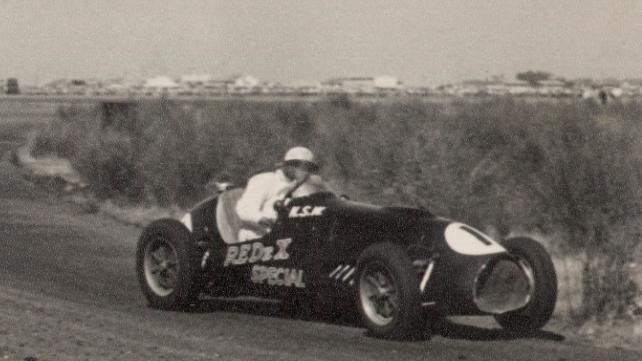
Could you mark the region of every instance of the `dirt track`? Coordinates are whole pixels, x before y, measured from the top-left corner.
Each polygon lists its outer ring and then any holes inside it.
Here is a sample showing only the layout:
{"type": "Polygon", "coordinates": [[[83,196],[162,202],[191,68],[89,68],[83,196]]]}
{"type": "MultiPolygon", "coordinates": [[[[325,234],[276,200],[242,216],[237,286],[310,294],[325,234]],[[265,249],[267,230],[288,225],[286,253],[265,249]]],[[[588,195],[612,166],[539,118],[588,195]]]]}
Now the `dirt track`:
{"type": "MultiPolygon", "coordinates": [[[[283,317],[277,304],[211,303],[200,313],[161,312],[146,308],[135,278],[133,254],[139,229],[119,224],[99,214],[86,214],[77,206],[50,195],[44,190],[23,180],[4,156],[0,166],[0,263],[2,270],[0,281],[0,359],[21,360],[31,356],[43,360],[378,360],[641,360],[642,354],[631,351],[594,348],[567,335],[546,331],[528,339],[513,339],[500,330],[453,323],[447,324],[441,335],[419,342],[396,342],[374,339],[366,335],[363,329],[321,320],[302,320],[283,317]]],[[[5,154],[9,145],[3,144],[0,150],[5,154]]]]}

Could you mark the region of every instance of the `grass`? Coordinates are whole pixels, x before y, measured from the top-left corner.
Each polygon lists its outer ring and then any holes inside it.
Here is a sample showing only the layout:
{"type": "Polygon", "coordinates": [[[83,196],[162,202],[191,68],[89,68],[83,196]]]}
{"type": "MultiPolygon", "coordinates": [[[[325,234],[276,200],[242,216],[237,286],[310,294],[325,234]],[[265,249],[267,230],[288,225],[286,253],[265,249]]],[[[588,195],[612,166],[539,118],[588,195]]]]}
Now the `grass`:
{"type": "Polygon", "coordinates": [[[463,101],[430,103],[402,99],[382,102],[355,102],[344,96],[316,102],[248,102],[241,100],[188,103],[166,100],[139,103],[135,114],[115,118],[106,128],[97,109],[63,108],[59,113],[60,119],[37,136],[35,154],[53,152],[69,158],[90,184],[97,198],[126,200],[136,206],[186,207],[205,195],[205,186],[211,179],[228,180],[241,186],[250,175],[272,166],[290,145],[308,144],[320,156],[324,176],[339,193],[347,193],[354,199],[378,203],[428,207],[435,213],[468,222],[501,237],[514,233],[534,232],[550,236],[549,250],[574,257],[569,271],[578,277],[561,282],[576,285],[582,299],[568,310],[569,315],[580,320],[630,317],[639,290],[628,268],[634,259],[642,231],[642,107],[637,103],[613,103],[605,107],[589,102],[538,102],[500,98],[491,98],[474,102],[463,101]]]}

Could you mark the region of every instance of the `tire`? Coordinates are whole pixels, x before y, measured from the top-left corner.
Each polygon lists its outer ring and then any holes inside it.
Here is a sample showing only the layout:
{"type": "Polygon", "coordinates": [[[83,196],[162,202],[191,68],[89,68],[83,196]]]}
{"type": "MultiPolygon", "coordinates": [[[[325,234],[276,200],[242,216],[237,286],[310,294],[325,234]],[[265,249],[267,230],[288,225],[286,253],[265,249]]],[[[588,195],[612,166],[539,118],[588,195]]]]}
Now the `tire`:
{"type": "Polygon", "coordinates": [[[504,329],[517,334],[528,335],[540,330],[550,319],[554,310],[557,298],[557,276],[550,256],[541,244],[530,238],[524,237],[507,239],[503,244],[510,254],[514,255],[532,271],[534,287],[529,303],[521,309],[494,316],[496,320],[504,329]]]}
{"type": "Polygon", "coordinates": [[[420,301],[419,280],[405,249],[392,243],[379,243],[366,248],[362,253],[357,263],[356,284],[356,305],[366,328],[376,337],[395,339],[420,339],[426,332],[420,301]]]}
{"type": "Polygon", "coordinates": [[[199,253],[196,245],[192,242],[190,233],[182,223],[172,219],[162,219],[153,222],[144,229],[137,244],[136,269],[138,278],[142,291],[146,298],[150,307],[159,309],[176,310],[185,310],[192,304],[198,301],[200,279],[199,260],[199,253]]]}

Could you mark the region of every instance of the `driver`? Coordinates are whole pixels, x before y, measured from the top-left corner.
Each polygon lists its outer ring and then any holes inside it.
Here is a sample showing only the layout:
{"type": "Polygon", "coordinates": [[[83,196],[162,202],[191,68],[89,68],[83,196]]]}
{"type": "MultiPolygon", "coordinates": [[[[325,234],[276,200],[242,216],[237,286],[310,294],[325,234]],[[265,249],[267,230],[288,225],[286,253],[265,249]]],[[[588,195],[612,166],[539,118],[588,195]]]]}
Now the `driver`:
{"type": "Polygon", "coordinates": [[[290,149],[286,152],[283,162],[278,163],[276,171],[260,173],[250,178],[243,194],[237,203],[236,211],[239,217],[243,222],[243,227],[239,232],[238,241],[241,242],[262,237],[270,231],[277,218],[277,214],[274,208],[274,203],[281,199],[296,186],[297,182],[302,181],[308,177],[300,187],[295,190],[293,197],[302,197],[326,189],[321,177],[317,174],[319,167],[311,150],[305,147],[298,146],[290,149]]]}

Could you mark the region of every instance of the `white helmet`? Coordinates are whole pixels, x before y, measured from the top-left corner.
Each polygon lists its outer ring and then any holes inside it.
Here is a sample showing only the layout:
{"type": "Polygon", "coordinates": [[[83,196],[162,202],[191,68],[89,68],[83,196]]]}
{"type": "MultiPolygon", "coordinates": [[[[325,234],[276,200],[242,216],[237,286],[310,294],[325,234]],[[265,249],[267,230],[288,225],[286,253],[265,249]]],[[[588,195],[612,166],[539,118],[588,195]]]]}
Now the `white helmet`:
{"type": "Polygon", "coordinates": [[[288,150],[285,155],[284,159],[283,164],[287,164],[294,165],[303,164],[307,166],[312,170],[318,169],[318,165],[316,162],[314,155],[311,150],[305,147],[300,146],[296,146],[288,150]]]}

